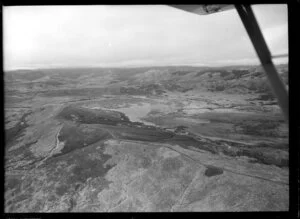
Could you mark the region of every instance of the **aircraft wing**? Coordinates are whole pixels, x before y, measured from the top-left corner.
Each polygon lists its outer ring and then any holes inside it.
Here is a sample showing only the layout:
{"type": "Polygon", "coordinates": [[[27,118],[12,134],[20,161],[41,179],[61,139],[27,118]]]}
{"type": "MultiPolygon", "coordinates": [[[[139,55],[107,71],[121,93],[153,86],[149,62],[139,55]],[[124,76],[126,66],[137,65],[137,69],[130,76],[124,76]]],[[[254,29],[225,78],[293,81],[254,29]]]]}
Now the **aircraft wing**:
{"type": "Polygon", "coordinates": [[[197,5],[169,5],[169,6],[186,11],[200,15],[206,15],[227,10],[234,9],[234,5],[232,4],[212,4],[210,5],[201,4],[197,5]]]}

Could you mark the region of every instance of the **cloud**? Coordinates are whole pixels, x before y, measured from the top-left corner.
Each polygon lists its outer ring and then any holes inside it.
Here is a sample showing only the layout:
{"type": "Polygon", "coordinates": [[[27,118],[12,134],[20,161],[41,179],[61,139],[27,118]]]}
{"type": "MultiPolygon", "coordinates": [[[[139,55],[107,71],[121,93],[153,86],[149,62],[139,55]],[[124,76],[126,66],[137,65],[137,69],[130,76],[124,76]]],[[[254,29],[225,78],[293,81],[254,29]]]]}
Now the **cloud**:
{"type": "Polygon", "coordinates": [[[286,53],[288,50],[288,29],[287,24],[283,24],[275,26],[274,26],[263,29],[263,31],[262,31],[265,38],[267,44],[270,50],[273,54],[284,53],[286,53]]]}
{"type": "MultiPolygon", "coordinates": [[[[256,54],[249,38],[236,11],[232,10],[205,16],[201,16],[179,10],[171,7],[160,5],[150,6],[28,6],[4,7],[3,13],[4,47],[4,68],[11,68],[26,66],[78,66],[117,65],[121,66],[130,65],[163,65],[204,64],[233,63],[246,61],[250,62],[249,58],[255,58],[256,54]]],[[[275,6],[269,5],[267,10],[257,6],[261,18],[268,17],[263,23],[263,30],[272,51],[278,53],[287,49],[286,21],[282,22],[283,16],[279,16],[282,10],[280,5],[275,6]],[[276,7],[276,14],[270,9],[276,7]]]]}
{"type": "Polygon", "coordinates": [[[245,58],[241,59],[233,59],[219,60],[214,63],[219,64],[225,64],[229,65],[227,64],[237,65],[241,65],[246,64],[244,65],[251,64],[258,64],[260,63],[258,58],[245,58]]]}

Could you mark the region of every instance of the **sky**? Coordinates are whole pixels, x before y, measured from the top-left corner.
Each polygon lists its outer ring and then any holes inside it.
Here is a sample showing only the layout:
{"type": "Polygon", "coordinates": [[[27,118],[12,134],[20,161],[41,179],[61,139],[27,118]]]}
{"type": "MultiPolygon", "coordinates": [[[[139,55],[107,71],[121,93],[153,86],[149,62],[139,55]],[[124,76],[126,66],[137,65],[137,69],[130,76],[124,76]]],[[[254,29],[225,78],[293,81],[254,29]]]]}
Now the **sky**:
{"type": "MultiPolygon", "coordinates": [[[[68,67],[127,67],[181,65],[209,66],[230,65],[257,64],[258,60],[254,48],[235,9],[203,16],[183,11],[166,5],[101,5],[97,6],[3,6],[3,47],[4,69],[68,67]]],[[[283,4],[257,5],[252,6],[255,15],[272,54],[288,53],[288,28],[287,5],[283,4]]],[[[286,62],[287,58],[273,61],[280,62],[286,62]]]]}

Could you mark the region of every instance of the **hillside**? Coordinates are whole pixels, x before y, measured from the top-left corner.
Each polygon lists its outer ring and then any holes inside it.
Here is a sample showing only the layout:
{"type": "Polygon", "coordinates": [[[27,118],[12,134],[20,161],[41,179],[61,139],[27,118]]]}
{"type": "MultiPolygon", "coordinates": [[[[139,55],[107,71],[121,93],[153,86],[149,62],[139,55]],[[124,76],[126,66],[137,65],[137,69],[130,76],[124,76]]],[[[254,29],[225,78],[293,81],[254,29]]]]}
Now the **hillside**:
{"type": "MultiPolygon", "coordinates": [[[[204,67],[167,66],[161,67],[127,68],[86,68],[22,70],[6,72],[4,76],[5,86],[5,212],[124,212],[220,211],[287,211],[289,206],[289,129],[278,105],[271,92],[266,78],[261,68],[256,66],[204,67]]],[[[276,66],[284,82],[288,87],[288,65],[276,66]]]]}
{"type": "MultiPolygon", "coordinates": [[[[123,71],[119,69],[77,69],[73,71],[69,69],[49,70],[39,70],[13,71],[5,73],[5,78],[8,91],[40,92],[52,90],[56,93],[64,92],[63,89],[73,89],[84,92],[91,87],[105,87],[104,92],[119,94],[117,93],[136,95],[160,95],[168,91],[172,91],[185,92],[191,90],[196,90],[228,93],[243,94],[252,92],[264,95],[267,99],[272,99],[272,93],[270,89],[265,75],[260,67],[247,66],[249,67],[241,66],[243,67],[225,67],[221,68],[187,67],[168,67],[126,69],[123,71]]],[[[288,69],[287,65],[279,65],[278,69],[285,84],[288,86],[288,69]]]]}

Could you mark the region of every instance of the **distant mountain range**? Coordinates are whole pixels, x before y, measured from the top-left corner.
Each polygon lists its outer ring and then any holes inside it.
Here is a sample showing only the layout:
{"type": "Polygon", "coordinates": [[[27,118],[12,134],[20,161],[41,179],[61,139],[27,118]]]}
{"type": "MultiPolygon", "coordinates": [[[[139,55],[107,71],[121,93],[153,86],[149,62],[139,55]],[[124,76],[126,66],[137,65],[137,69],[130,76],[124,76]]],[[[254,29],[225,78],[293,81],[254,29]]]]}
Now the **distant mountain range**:
{"type": "MultiPolygon", "coordinates": [[[[259,66],[237,66],[215,67],[201,67],[179,66],[168,66],[164,67],[123,68],[88,68],[50,69],[28,70],[18,70],[5,72],[6,91],[31,92],[39,92],[53,96],[72,95],[72,91],[78,95],[81,91],[86,94],[87,90],[92,96],[95,90],[99,90],[95,93],[121,94],[138,95],[160,95],[166,92],[186,92],[190,90],[201,90],[214,92],[237,93],[243,94],[244,93],[255,92],[263,95],[268,99],[272,99],[272,93],[268,85],[268,81],[261,67],[259,66]]],[[[288,86],[288,66],[286,63],[276,66],[281,77],[284,83],[288,86]]]]}

